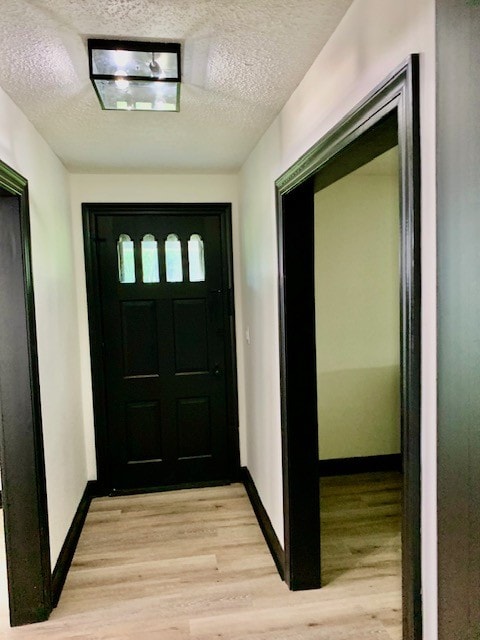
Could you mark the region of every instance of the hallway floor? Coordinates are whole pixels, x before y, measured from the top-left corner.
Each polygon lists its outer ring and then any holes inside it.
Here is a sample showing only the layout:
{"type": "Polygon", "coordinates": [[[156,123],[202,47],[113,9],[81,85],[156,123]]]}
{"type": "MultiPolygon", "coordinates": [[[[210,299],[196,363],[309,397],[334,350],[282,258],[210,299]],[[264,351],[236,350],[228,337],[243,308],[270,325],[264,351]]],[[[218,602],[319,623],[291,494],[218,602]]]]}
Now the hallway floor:
{"type": "Polygon", "coordinates": [[[93,501],[59,605],[48,622],[2,631],[2,639],[188,640],[401,640],[400,546],[400,478],[398,474],[364,475],[322,479],[323,571],[324,589],[291,593],[279,578],[244,489],[241,485],[99,499],[93,501]]]}

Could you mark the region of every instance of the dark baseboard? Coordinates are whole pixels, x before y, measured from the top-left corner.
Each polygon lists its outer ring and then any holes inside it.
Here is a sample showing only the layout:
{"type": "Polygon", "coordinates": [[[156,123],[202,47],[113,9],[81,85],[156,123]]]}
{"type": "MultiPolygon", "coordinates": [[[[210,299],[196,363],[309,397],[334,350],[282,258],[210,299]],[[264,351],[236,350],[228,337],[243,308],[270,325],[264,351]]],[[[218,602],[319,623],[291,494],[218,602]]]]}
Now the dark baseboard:
{"type": "Polygon", "coordinates": [[[261,529],[280,576],[284,581],[285,565],[285,556],[284,551],[280,544],[277,536],[274,530],[269,517],[264,507],[248,468],[242,466],[241,470],[242,480],[261,529]]]}
{"type": "Polygon", "coordinates": [[[70,527],[61,550],[52,575],[52,604],[55,608],[59,601],[65,582],[78,542],[89,508],[92,498],[97,496],[97,481],[88,481],[85,489],[70,527]]]}
{"type": "Polygon", "coordinates": [[[386,455],[369,456],[359,457],[319,460],[319,474],[321,477],[371,472],[390,471],[402,471],[402,458],[401,454],[390,454],[386,455]]]}
{"type": "Polygon", "coordinates": [[[88,490],[89,495],[91,499],[99,497],[104,497],[110,494],[106,491],[98,480],[89,480],[87,484],[88,490]]]}
{"type": "Polygon", "coordinates": [[[98,493],[96,497],[101,496],[125,496],[150,493],[165,492],[188,489],[203,488],[229,485],[233,481],[230,479],[221,479],[223,480],[203,481],[199,481],[168,485],[163,485],[151,487],[137,488],[132,489],[124,488],[115,488],[98,493]]]}

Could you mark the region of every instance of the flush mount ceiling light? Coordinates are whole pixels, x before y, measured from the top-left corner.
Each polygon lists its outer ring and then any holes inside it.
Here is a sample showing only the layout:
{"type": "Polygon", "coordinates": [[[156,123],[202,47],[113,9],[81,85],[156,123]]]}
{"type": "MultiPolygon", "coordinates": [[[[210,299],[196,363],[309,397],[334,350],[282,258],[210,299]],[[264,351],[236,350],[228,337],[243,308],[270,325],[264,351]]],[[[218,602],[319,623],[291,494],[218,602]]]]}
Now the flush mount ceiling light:
{"type": "Polygon", "coordinates": [[[181,73],[180,64],[180,43],[165,43],[88,39],[90,77],[103,110],[161,111],[179,111],[179,104],[181,73]]]}

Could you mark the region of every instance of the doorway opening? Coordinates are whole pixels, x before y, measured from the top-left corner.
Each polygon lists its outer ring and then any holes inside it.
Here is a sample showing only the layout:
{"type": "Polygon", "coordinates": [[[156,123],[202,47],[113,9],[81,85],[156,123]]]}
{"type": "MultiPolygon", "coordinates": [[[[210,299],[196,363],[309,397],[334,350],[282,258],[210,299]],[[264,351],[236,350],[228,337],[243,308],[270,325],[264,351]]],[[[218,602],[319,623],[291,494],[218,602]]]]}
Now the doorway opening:
{"type": "Polygon", "coordinates": [[[400,205],[399,232],[399,291],[398,295],[400,346],[398,395],[399,399],[402,482],[401,499],[402,524],[401,539],[402,601],[403,639],[415,640],[421,639],[420,511],[420,182],[418,57],[414,55],[373,92],[277,181],[280,290],[280,323],[285,545],[285,578],[292,590],[319,588],[322,584],[321,557],[318,425],[315,283],[315,195],[398,144],[400,205]]]}
{"type": "Polygon", "coordinates": [[[16,626],[46,620],[51,612],[51,574],[46,491],[37,353],[33,287],[30,252],[30,234],[27,181],[8,166],[0,162],[0,296],[0,409],[1,413],[0,456],[2,494],[9,600],[10,624],[16,626]]]}
{"type": "MultiPolygon", "coordinates": [[[[316,191],[314,200],[316,349],[321,535],[321,585],[334,585],[342,598],[355,583],[355,589],[363,592],[362,610],[374,616],[376,623],[394,637],[401,638],[401,510],[400,343],[399,200],[398,145],[328,186],[316,191]]],[[[392,120],[392,133],[396,135],[396,122],[392,120]]]]}

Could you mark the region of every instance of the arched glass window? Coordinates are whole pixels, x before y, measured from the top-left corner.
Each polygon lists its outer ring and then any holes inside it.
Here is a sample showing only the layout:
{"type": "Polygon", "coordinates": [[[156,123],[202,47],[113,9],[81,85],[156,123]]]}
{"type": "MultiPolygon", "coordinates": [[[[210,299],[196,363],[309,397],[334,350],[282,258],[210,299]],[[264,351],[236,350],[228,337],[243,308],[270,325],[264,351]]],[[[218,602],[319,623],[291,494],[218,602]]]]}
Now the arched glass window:
{"type": "Polygon", "coordinates": [[[160,281],[159,272],[158,249],[158,244],[155,238],[152,234],[146,234],[143,238],[141,244],[142,267],[143,281],[145,283],[157,283],[160,281]]]}
{"type": "Polygon", "coordinates": [[[117,244],[118,264],[119,282],[124,284],[129,283],[135,283],[136,279],[135,276],[134,243],[128,234],[120,234],[117,244]]]}
{"type": "Polygon", "coordinates": [[[165,252],[166,274],[166,278],[167,282],[183,282],[182,253],[181,242],[176,234],[169,234],[165,242],[165,252]]]}
{"type": "Polygon", "coordinates": [[[189,277],[189,282],[201,282],[205,281],[204,245],[203,241],[200,235],[196,234],[192,234],[188,242],[189,277]]]}

